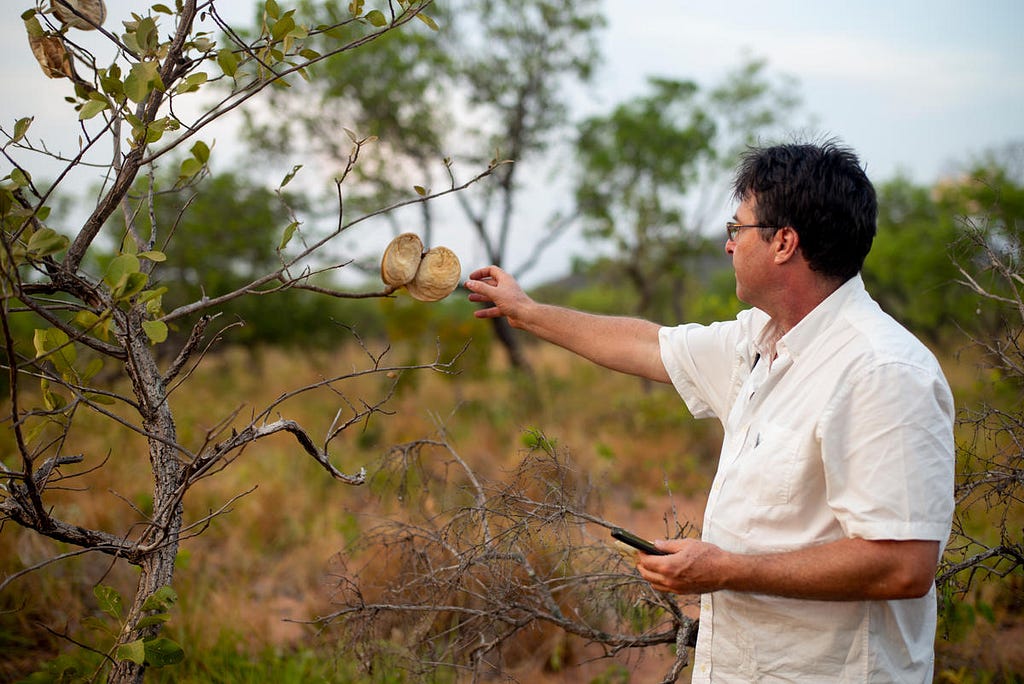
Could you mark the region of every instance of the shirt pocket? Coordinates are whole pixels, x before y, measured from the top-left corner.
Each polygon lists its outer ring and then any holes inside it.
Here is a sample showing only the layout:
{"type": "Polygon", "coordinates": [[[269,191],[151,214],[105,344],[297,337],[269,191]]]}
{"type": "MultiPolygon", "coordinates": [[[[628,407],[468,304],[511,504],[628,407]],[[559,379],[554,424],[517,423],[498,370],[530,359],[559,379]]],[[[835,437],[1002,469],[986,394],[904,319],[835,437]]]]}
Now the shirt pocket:
{"type": "Polygon", "coordinates": [[[757,433],[749,462],[753,470],[749,473],[754,504],[763,506],[787,504],[791,499],[794,489],[794,481],[799,450],[799,441],[796,431],[776,426],[766,426],[757,433]]]}

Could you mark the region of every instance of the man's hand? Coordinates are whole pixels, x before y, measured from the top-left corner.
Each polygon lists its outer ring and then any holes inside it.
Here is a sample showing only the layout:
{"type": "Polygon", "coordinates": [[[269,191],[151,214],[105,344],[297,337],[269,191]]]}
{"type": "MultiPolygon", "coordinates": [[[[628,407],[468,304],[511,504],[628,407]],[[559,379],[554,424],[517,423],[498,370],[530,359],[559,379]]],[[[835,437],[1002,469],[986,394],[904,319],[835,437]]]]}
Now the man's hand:
{"type": "Polygon", "coordinates": [[[491,303],[493,306],[476,310],[473,315],[478,318],[494,318],[505,316],[513,327],[522,328],[521,317],[523,310],[534,302],[525,293],[513,276],[496,266],[489,266],[473,271],[464,285],[470,292],[468,300],[479,303],[491,303]]]}
{"type": "Polygon", "coordinates": [[[681,594],[692,594],[709,593],[722,588],[720,573],[715,571],[716,564],[721,562],[726,554],[717,546],[694,539],[678,539],[676,540],[659,540],[654,543],[658,548],[672,552],[672,555],[664,556],[637,554],[638,562],[637,567],[642,577],[651,584],[653,588],[659,591],[681,594]]]}

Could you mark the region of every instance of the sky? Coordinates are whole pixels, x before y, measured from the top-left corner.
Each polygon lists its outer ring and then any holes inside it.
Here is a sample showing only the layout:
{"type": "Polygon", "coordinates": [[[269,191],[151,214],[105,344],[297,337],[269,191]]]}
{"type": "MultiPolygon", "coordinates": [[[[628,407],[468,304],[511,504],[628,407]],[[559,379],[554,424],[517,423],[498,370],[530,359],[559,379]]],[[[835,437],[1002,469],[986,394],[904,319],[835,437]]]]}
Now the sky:
{"type": "MultiPolygon", "coordinates": [[[[799,128],[811,118],[814,132],[835,136],[858,152],[872,179],[879,183],[902,173],[918,183],[932,183],[983,151],[1024,139],[1024,44],[1019,34],[1024,22],[1024,3],[1014,0],[971,2],[948,0],[862,0],[856,3],[813,0],[774,1],[605,0],[608,24],[602,33],[603,62],[593,90],[577,103],[576,116],[600,112],[643,92],[648,76],[690,79],[711,87],[749,58],[765,59],[769,75],[793,78],[801,103],[799,128]]],[[[37,115],[31,132],[64,140],[62,150],[74,149],[77,135],[69,105],[63,102],[69,82],[44,78],[30,52],[20,15],[33,0],[7,0],[8,13],[0,22],[0,54],[4,63],[0,123],[8,132],[19,117],[37,115]]],[[[567,273],[572,255],[586,253],[586,245],[569,235],[547,252],[530,272],[532,282],[567,273]]],[[[445,238],[463,261],[464,271],[483,265],[481,251],[467,237],[466,229],[453,224],[445,238]]],[[[539,232],[540,219],[526,212],[511,264],[528,253],[539,232]]],[[[143,10],[153,3],[109,0],[107,28],[117,29],[132,9],[143,10]]],[[[250,17],[252,4],[244,0],[217,3],[238,18],[250,17]]],[[[544,179],[532,192],[542,194],[551,183],[544,179]]],[[[9,162],[0,158],[0,175],[10,171],[9,162]]],[[[223,127],[217,135],[230,137],[230,127],[223,127]]],[[[732,207],[722,206],[722,216],[731,215],[732,207]]],[[[85,168],[80,183],[91,181],[85,168]]],[[[222,150],[231,140],[220,140],[222,150]]]]}

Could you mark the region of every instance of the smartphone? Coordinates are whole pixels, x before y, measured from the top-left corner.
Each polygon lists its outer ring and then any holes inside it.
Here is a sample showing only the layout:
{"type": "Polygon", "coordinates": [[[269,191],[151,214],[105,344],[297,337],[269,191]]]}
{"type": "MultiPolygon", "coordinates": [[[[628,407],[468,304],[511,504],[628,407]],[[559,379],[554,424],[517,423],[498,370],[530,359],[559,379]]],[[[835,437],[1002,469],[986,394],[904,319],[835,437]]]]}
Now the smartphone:
{"type": "Polygon", "coordinates": [[[653,543],[627,531],[625,529],[616,527],[611,530],[611,536],[620,541],[649,555],[671,555],[670,552],[655,547],[653,543]]]}

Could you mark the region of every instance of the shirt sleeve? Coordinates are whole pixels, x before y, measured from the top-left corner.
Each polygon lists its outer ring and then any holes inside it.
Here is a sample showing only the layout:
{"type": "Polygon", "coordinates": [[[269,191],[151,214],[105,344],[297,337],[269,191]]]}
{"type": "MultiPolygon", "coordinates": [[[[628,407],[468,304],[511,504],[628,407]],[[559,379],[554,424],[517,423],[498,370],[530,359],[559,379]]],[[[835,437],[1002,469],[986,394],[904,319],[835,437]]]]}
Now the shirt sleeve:
{"type": "Polygon", "coordinates": [[[710,325],[691,324],[660,328],[659,335],[661,358],[672,383],[693,416],[697,418],[716,417],[724,420],[735,397],[738,370],[741,364],[740,357],[747,356],[746,345],[740,345],[745,336],[743,320],[714,323],[710,325]],[[738,346],[744,349],[738,352],[738,346]]]}
{"type": "Polygon", "coordinates": [[[936,540],[944,545],[948,537],[953,513],[954,461],[953,419],[954,413],[952,396],[941,372],[907,363],[887,362],[840,381],[845,385],[825,413],[819,427],[829,503],[847,535],[869,539],[936,540]]]}

